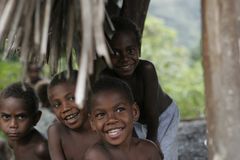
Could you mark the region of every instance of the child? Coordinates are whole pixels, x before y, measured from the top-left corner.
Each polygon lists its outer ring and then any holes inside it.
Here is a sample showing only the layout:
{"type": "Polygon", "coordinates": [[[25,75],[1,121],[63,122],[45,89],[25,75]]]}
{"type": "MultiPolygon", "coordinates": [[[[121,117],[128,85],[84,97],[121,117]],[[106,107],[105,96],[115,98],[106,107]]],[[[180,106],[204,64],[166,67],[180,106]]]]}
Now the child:
{"type": "Polygon", "coordinates": [[[35,91],[39,99],[39,103],[40,109],[42,113],[41,117],[37,125],[36,124],[36,129],[38,129],[46,138],[47,136],[47,130],[49,126],[53,123],[55,119],[55,115],[52,112],[50,107],[50,103],[48,99],[47,90],[49,83],[49,82],[45,80],[41,80],[43,81],[38,82],[35,87],[35,91]]]}
{"type": "Polygon", "coordinates": [[[34,89],[34,87],[38,82],[42,80],[41,73],[42,69],[43,68],[35,63],[31,62],[29,62],[27,66],[27,77],[26,82],[29,83],[34,89]]]}
{"type": "Polygon", "coordinates": [[[47,142],[46,140],[34,127],[37,123],[42,113],[38,109],[38,101],[33,89],[27,84],[22,84],[20,81],[9,86],[2,91],[0,95],[0,126],[2,130],[6,135],[8,139],[9,146],[13,149],[16,160],[48,160],[50,159],[47,142]]]}
{"type": "Polygon", "coordinates": [[[177,142],[176,138],[179,120],[179,112],[177,107],[173,100],[166,94],[162,90],[158,80],[154,65],[150,62],[146,60],[139,60],[140,50],[140,41],[141,37],[139,32],[136,26],[130,21],[126,19],[121,18],[117,18],[112,20],[116,30],[111,40],[109,40],[110,45],[113,49],[114,53],[110,55],[113,67],[112,69],[107,68],[101,73],[104,75],[108,75],[119,78],[123,80],[129,84],[133,92],[136,101],[140,109],[140,113],[139,124],[135,125],[135,130],[137,134],[140,138],[146,138],[160,144],[163,153],[166,160],[177,160],[177,142]]]}
{"type": "Polygon", "coordinates": [[[59,121],[50,126],[48,130],[49,143],[50,153],[52,160],[81,160],[83,155],[89,146],[97,142],[99,139],[96,133],[92,131],[89,123],[88,118],[86,107],[80,110],[75,103],[75,92],[77,77],[77,71],[72,71],[69,78],[67,78],[67,71],[55,75],[49,85],[48,90],[48,95],[49,99],[52,109],[59,121]]]}
{"type": "Polygon", "coordinates": [[[155,144],[150,141],[133,137],[132,138],[133,124],[137,120],[139,116],[139,112],[138,107],[134,100],[131,90],[128,85],[124,82],[118,79],[112,78],[103,78],[97,81],[93,89],[93,94],[91,99],[90,118],[91,127],[101,136],[102,140],[94,145],[93,147],[89,148],[85,155],[85,159],[90,160],[161,160],[161,153],[155,144]]]}

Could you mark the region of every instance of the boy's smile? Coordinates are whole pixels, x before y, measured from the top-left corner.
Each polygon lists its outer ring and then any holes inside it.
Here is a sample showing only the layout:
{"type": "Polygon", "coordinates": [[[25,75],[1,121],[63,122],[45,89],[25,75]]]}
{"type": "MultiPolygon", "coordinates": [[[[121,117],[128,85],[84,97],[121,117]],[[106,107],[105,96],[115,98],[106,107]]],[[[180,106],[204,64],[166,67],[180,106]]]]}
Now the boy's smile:
{"type": "Polygon", "coordinates": [[[6,134],[10,141],[16,141],[20,139],[26,135],[34,125],[33,115],[30,115],[34,113],[28,113],[27,107],[26,107],[24,102],[22,99],[11,97],[8,98],[2,101],[0,108],[0,124],[1,128],[5,134],[6,134]]]}
{"type": "Polygon", "coordinates": [[[67,83],[63,82],[65,83],[61,83],[54,86],[49,89],[49,100],[55,114],[61,123],[72,129],[76,129],[82,126],[83,122],[85,121],[85,117],[84,114],[85,110],[79,110],[75,102],[75,96],[74,98],[75,90],[75,85],[67,83]]]}
{"type": "Polygon", "coordinates": [[[131,105],[126,99],[126,98],[119,93],[114,90],[106,90],[108,91],[103,91],[95,95],[93,98],[91,117],[90,119],[92,128],[98,132],[102,137],[107,142],[112,145],[121,145],[123,144],[132,136],[133,122],[134,117],[137,115],[138,111],[135,105],[131,105]]]}

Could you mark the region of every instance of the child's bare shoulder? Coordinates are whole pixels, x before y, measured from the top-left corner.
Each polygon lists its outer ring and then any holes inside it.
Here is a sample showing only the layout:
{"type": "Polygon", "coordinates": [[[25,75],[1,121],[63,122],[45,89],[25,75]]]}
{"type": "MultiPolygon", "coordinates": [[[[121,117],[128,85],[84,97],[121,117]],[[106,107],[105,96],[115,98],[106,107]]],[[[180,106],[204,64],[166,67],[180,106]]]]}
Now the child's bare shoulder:
{"type": "Polygon", "coordinates": [[[33,146],[33,150],[35,155],[41,159],[47,160],[50,159],[48,147],[47,139],[40,133],[36,130],[34,132],[33,139],[32,137],[31,142],[33,146]]]}
{"type": "Polygon", "coordinates": [[[49,126],[48,130],[48,134],[55,133],[53,134],[58,134],[66,130],[66,127],[61,124],[61,123],[57,121],[58,122],[55,122],[49,126]]]}
{"type": "Polygon", "coordinates": [[[139,62],[138,67],[144,70],[150,70],[155,69],[154,64],[152,62],[145,60],[139,60],[139,62]]]}
{"type": "Polygon", "coordinates": [[[111,160],[110,156],[108,152],[100,143],[97,143],[93,145],[94,146],[89,147],[85,154],[84,159],[85,160],[111,160]]]}
{"type": "Polygon", "coordinates": [[[46,160],[49,159],[50,159],[50,157],[48,147],[47,141],[44,142],[43,140],[42,142],[38,143],[35,150],[36,155],[42,159],[46,160]]]}
{"type": "Polygon", "coordinates": [[[136,146],[135,146],[137,150],[138,153],[140,154],[144,153],[142,154],[148,153],[146,154],[151,155],[152,158],[153,156],[153,159],[161,159],[162,155],[161,151],[160,150],[155,143],[151,141],[146,139],[142,139],[134,138],[134,141],[136,146]]]}
{"type": "Polygon", "coordinates": [[[142,149],[154,149],[158,150],[158,148],[156,144],[151,141],[146,139],[142,139],[134,138],[134,141],[137,147],[137,148],[142,149]]]}

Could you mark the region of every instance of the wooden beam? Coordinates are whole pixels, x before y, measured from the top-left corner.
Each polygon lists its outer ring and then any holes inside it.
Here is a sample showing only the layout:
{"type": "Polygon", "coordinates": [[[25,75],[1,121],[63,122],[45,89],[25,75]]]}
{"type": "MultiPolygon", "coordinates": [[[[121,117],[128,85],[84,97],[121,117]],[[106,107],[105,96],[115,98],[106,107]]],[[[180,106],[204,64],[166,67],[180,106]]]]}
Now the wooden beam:
{"type": "Polygon", "coordinates": [[[202,0],[203,26],[203,54],[204,70],[205,82],[207,121],[208,131],[209,160],[239,160],[240,140],[240,0],[202,0]]]}
{"type": "Polygon", "coordinates": [[[147,14],[148,8],[150,1],[151,0],[124,0],[123,5],[121,12],[121,16],[130,18],[132,21],[136,23],[136,24],[140,29],[141,33],[143,32],[145,19],[147,14]]]}

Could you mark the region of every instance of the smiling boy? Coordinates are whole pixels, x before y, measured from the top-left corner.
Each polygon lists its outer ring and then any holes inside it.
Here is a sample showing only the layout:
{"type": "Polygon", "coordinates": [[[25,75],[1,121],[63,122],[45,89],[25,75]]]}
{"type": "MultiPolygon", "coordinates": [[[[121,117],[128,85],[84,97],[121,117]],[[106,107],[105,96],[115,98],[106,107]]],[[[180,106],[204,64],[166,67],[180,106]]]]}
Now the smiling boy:
{"type": "Polygon", "coordinates": [[[81,110],[78,108],[75,102],[75,92],[77,77],[77,71],[71,71],[69,79],[67,76],[67,71],[55,75],[50,83],[48,90],[48,95],[51,106],[54,113],[59,121],[50,126],[48,130],[49,143],[50,153],[52,160],[81,160],[83,155],[89,146],[95,143],[99,139],[97,135],[91,130],[90,125],[88,119],[86,107],[81,110]]]}
{"type": "Polygon", "coordinates": [[[0,97],[0,127],[7,137],[9,145],[14,151],[14,155],[16,160],[48,160],[50,159],[47,142],[46,140],[34,127],[37,123],[42,113],[38,109],[38,101],[33,89],[29,85],[18,82],[11,85],[7,87],[1,92],[0,97]]]}
{"type": "Polygon", "coordinates": [[[96,131],[101,137],[101,141],[97,143],[86,152],[85,159],[88,160],[142,160],[161,160],[161,152],[154,143],[148,140],[145,140],[132,137],[133,123],[136,122],[139,116],[139,112],[138,107],[134,101],[134,99],[130,89],[126,83],[117,79],[108,77],[108,78],[105,77],[97,81],[93,89],[93,94],[91,99],[90,112],[90,121],[92,129],[96,131]]]}

